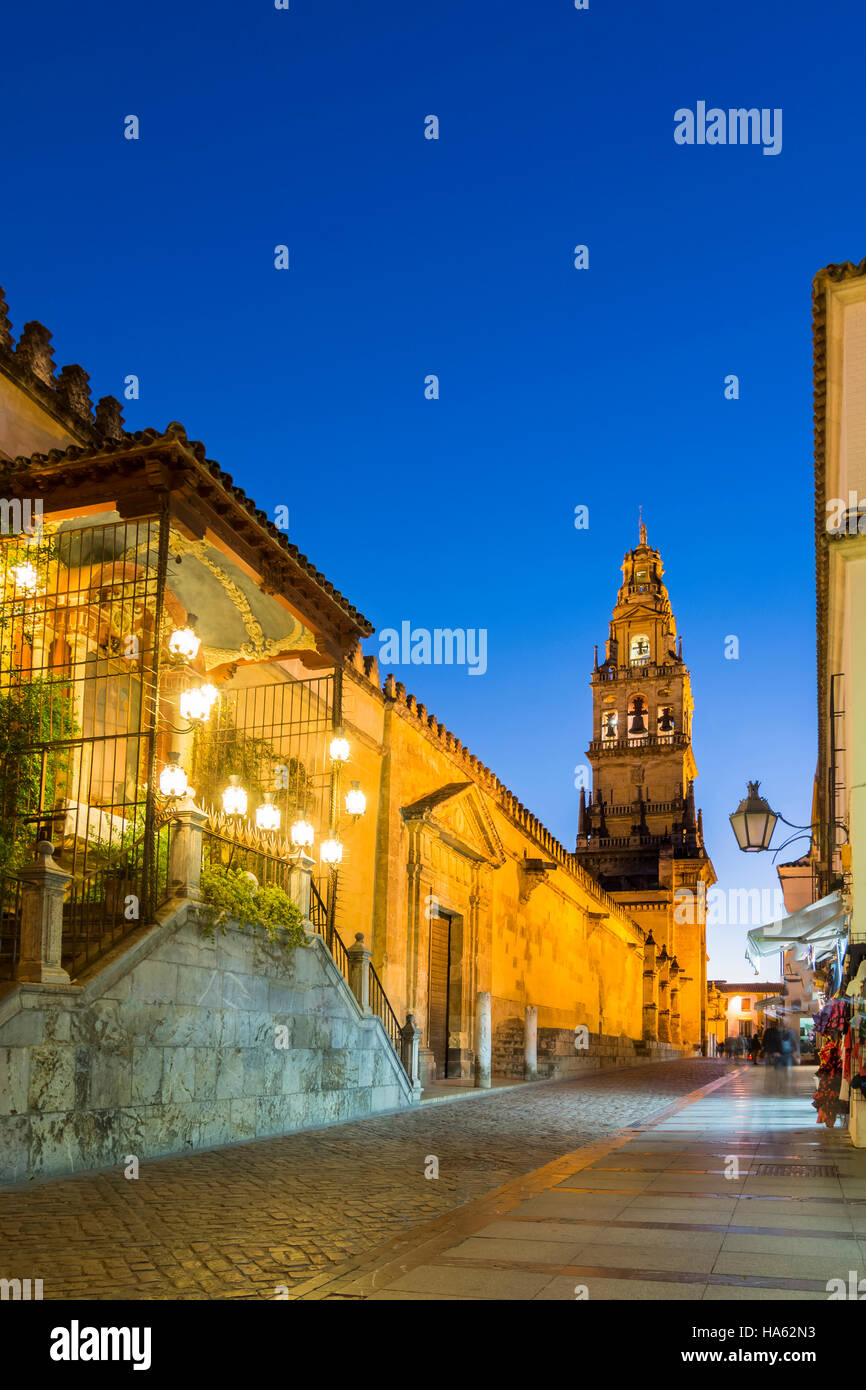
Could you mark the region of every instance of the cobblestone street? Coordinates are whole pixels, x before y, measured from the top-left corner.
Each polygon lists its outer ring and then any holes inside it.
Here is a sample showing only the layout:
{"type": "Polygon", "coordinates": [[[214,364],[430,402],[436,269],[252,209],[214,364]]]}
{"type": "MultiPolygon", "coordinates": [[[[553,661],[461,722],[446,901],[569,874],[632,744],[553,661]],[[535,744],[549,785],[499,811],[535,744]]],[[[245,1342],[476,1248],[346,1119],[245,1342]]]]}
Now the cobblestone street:
{"type": "Polygon", "coordinates": [[[543,1165],[585,1144],[647,1119],[727,1072],[726,1063],[699,1059],[659,1063],[568,1082],[547,1083],[428,1106],[374,1120],[143,1164],[138,1180],[127,1180],[121,1171],[47,1181],[0,1191],[0,1278],[43,1278],[45,1299],[272,1299],[278,1285],[296,1286],[543,1165]],[[439,1179],[424,1178],[428,1155],[438,1159],[439,1179]]]}

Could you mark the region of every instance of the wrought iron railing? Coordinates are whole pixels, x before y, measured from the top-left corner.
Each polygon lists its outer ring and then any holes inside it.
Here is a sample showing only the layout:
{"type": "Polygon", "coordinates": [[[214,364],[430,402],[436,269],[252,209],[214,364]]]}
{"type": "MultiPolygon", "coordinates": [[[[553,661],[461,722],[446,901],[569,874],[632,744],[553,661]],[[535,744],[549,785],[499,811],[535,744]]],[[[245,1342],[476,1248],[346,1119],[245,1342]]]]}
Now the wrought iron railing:
{"type": "Polygon", "coordinates": [[[0,978],[11,978],[17,961],[20,943],[21,901],[22,883],[12,875],[0,876],[0,978]]]}
{"type": "Polygon", "coordinates": [[[370,968],[369,996],[371,1011],[379,1017],[382,1022],[398,1056],[401,1057],[401,1029],[399,1021],[389,1002],[377,973],[371,963],[370,968]]]}

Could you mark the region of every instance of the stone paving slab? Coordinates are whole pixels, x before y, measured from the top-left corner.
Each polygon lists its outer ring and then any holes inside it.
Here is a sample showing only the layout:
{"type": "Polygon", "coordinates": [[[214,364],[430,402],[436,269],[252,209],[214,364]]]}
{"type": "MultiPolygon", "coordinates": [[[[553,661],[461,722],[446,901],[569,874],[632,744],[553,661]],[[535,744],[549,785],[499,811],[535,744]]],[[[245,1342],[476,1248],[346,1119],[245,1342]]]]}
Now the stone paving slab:
{"type": "MultiPolygon", "coordinates": [[[[385,1242],[412,1238],[413,1232],[449,1218],[454,1211],[577,1150],[587,1153],[627,1125],[642,1125],[708,1081],[732,1074],[725,1062],[684,1059],[486,1093],[471,1103],[438,1103],[346,1125],[143,1163],[138,1180],[128,1180],[117,1170],[0,1188],[0,1277],[43,1278],[45,1299],[274,1299],[278,1288],[295,1291],[369,1255],[385,1242]],[[439,1161],[439,1179],[425,1179],[430,1155],[439,1161]]],[[[504,1297],[533,1297],[540,1276],[500,1281],[504,1297]]],[[[609,1193],[605,1201],[613,1207],[628,1199],[609,1193]]]]}
{"type": "Polygon", "coordinates": [[[663,1172],[685,1190],[672,1193],[657,1172],[634,1173],[648,1138],[629,1129],[566,1156],[392,1245],[335,1278],[314,1280],[298,1292],[303,1298],[379,1298],[398,1290],[453,1292],[462,1299],[496,1299],[507,1275],[549,1277],[536,1291],[500,1295],[544,1301],[576,1298],[827,1301],[829,1279],[863,1278],[866,1243],[853,1223],[865,1211],[860,1189],[866,1189],[866,1151],[854,1149],[845,1131],[817,1127],[811,1101],[813,1077],[809,1069],[791,1075],[788,1092],[774,1093],[760,1072],[744,1068],[683,1100],[648,1130],[658,1143],[689,1144],[689,1172],[663,1172]],[[753,1175],[760,1162],[835,1164],[839,1177],[762,1180],[753,1175]],[[703,1159],[693,1152],[692,1136],[702,1130],[707,1144],[703,1159]],[[749,1152],[731,1146],[733,1136],[749,1137],[749,1152]],[[739,1173],[717,1166],[736,1153],[739,1173]],[[618,1178],[633,1180],[616,1193],[610,1184],[618,1178]],[[731,1196],[707,1196],[709,1189],[731,1196]]]}

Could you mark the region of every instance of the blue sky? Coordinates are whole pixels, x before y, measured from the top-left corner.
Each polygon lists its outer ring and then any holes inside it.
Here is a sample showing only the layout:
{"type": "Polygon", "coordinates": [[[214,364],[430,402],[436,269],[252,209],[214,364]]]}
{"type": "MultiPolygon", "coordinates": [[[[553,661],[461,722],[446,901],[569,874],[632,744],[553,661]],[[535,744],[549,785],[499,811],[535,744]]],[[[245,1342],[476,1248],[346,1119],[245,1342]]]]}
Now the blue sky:
{"type": "MultiPolygon", "coordinates": [[[[121,394],[127,373],[140,376],[141,399],[125,405],[130,429],[179,420],[266,510],[289,505],[291,537],[376,625],[486,628],[488,673],[432,667],[396,673],[570,847],[576,830],[575,772],[590,733],[592,643],[603,645],[624,550],[636,542],[638,503],[663,559],[696,695],[694,738],[707,840],[723,889],[777,886],[769,858],[739,855],[726,820],[751,776],[791,821],[808,821],[815,754],[810,279],[823,264],[866,255],[863,185],[850,155],[863,145],[861,6],[740,0],[717,7],[591,0],[587,12],[564,0],[359,4],[294,0],[286,13],[264,0],[233,4],[62,5],[52,0],[0,20],[4,160],[0,268],[15,332],[32,317],[53,329],[57,363],[82,362],[95,394],[121,394]],[[674,144],[674,111],[697,104],[783,109],[783,151],[674,144]],[[291,269],[274,270],[274,245],[288,244],[291,269]],[[573,269],[574,245],[589,246],[589,270],[573,269]],[[126,115],[140,117],[140,140],[122,138],[126,115]],[[574,530],[576,505],[590,506],[590,530],[574,530]],[[440,140],[424,140],[426,115],[440,117],[440,140]],[[726,635],[740,637],[740,660],[724,660],[726,635]],[[724,378],[739,376],[740,399],[724,399],[724,378]],[[440,399],[425,400],[424,379],[439,376],[440,399]]],[[[710,975],[747,978],[742,928],[712,932],[710,975]]]]}

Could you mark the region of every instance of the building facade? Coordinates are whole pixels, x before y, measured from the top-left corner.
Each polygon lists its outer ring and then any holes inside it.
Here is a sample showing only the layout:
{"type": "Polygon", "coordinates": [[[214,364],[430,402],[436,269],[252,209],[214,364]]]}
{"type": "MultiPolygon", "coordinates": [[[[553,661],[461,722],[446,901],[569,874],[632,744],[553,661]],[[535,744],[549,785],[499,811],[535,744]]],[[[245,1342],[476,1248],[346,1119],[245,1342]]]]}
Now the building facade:
{"type": "MultiPolygon", "coordinates": [[[[611,691],[622,697],[623,738],[619,757],[603,732],[593,744],[599,799],[584,809],[577,855],[567,850],[484,764],[360,645],[374,628],[178,424],[129,433],[113,397],[92,408],[87,374],[77,365],[55,372],[48,329],[28,323],[17,344],[0,294],[0,490],[4,508],[0,581],[0,715],[17,736],[0,760],[0,1014],[18,987],[95,989],[106,962],[136,949],[190,880],[176,872],[177,846],[200,834],[202,869],[218,875],[241,869],[293,896],[346,979],[363,979],[362,1010],[378,1016],[400,1059],[404,1019],[418,1032],[421,1082],[550,1075],[694,1052],[704,1041],[704,926],[678,927],[672,919],[672,892],[711,875],[693,800],[688,672],[668,647],[673,627],[658,555],[641,542],[627,580],[648,598],[637,607],[627,595],[615,614],[609,660],[592,678],[597,726],[611,691]],[[41,881],[62,884],[62,937],[51,962],[22,955],[22,890],[33,898],[32,859],[50,840],[55,851],[41,881]],[[616,642],[630,653],[631,628],[648,643],[649,662],[617,671],[616,642]],[[658,732],[639,742],[637,695],[651,705],[658,732]],[[620,830],[628,788],[638,789],[636,831],[620,830]],[[593,838],[605,817],[615,826],[613,843],[593,838]]],[[[263,1130],[289,1123],[275,1100],[263,1130]]]]}

